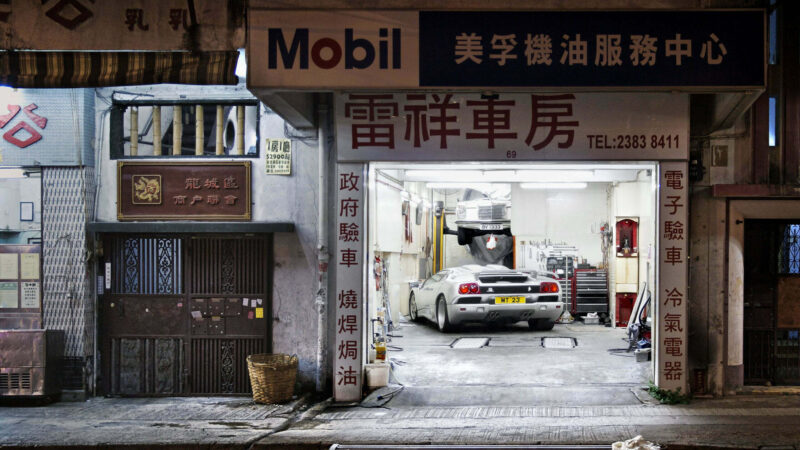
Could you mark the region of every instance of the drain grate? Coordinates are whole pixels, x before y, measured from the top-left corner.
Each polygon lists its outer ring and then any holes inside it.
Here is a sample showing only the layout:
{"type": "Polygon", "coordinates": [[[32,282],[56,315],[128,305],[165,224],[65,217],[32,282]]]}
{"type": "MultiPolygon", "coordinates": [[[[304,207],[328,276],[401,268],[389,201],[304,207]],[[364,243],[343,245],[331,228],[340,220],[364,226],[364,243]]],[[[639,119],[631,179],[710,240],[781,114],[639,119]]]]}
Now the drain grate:
{"type": "Polygon", "coordinates": [[[541,337],[541,343],[542,347],[546,348],[557,349],[571,349],[577,346],[577,341],[575,338],[567,337],[541,337]]]}
{"type": "Polygon", "coordinates": [[[489,342],[490,338],[458,338],[451,343],[450,347],[456,349],[477,348],[481,348],[487,346],[489,342]]]}

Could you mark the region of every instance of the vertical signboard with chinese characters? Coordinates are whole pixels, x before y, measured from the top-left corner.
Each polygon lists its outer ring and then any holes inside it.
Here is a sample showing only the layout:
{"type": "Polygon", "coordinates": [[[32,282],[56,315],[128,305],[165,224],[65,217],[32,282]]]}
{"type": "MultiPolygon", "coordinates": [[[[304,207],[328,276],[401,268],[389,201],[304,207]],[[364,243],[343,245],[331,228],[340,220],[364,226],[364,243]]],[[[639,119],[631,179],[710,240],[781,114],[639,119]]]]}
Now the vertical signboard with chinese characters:
{"type": "Polygon", "coordinates": [[[336,219],[337,243],[333,261],[336,266],[336,289],[335,293],[336,311],[336,335],[334,351],[334,396],[337,401],[357,401],[361,399],[362,380],[363,286],[364,173],[362,164],[339,164],[336,184],[337,190],[336,219]]]}
{"type": "Polygon", "coordinates": [[[687,331],[688,327],[687,312],[688,250],[686,237],[689,200],[688,189],[689,182],[686,162],[665,162],[660,164],[659,175],[659,272],[658,295],[653,297],[659,301],[655,311],[657,328],[654,339],[656,362],[657,384],[661,389],[687,391],[687,331]]]}

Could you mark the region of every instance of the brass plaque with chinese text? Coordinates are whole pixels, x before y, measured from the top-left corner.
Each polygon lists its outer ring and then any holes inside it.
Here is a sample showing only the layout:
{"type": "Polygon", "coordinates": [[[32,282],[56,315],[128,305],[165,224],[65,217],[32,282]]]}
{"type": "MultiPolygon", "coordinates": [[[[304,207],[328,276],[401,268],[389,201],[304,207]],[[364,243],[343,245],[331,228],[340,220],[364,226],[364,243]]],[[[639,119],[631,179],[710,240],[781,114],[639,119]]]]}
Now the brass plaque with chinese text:
{"type": "Polygon", "coordinates": [[[129,220],[251,220],[251,197],[250,162],[127,162],[118,162],[118,219],[122,221],[129,220]]]}

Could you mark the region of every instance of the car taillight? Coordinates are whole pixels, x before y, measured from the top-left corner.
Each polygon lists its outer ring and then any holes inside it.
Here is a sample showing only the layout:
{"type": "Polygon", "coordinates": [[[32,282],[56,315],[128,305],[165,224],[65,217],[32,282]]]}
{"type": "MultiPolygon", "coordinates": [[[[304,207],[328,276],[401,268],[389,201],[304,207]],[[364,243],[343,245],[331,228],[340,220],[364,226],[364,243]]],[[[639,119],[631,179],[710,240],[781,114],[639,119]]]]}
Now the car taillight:
{"type": "Polygon", "coordinates": [[[459,289],[458,290],[460,294],[475,294],[479,293],[479,287],[477,283],[465,283],[459,285],[459,289]]]}
{"type": "Polygon", "coordinates": [[[558,285],[557,283],[549,282],[542,282],[540,285],[540,293],[557,293],[559,290],[558,285]]]}

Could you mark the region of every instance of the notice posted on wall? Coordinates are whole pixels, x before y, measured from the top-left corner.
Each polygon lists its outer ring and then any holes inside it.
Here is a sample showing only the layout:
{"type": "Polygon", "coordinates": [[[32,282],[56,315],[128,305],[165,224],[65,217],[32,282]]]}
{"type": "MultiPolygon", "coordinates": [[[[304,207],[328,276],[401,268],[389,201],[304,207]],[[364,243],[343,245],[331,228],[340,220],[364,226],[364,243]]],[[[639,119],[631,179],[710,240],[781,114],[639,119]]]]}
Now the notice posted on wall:
{"type": "Polygon", "coordinates": [[[22,253],[20,256],[21,263],[20,264],[20,279],[39,279],[40,275],[39,271],[40,261],[40,257],[38,253],[22,253]]]}
{"type": "Polygon", "coordinates": [[[18,282],[0,282],[0,308],[18,308],[18,282]]]}
{"type": "Polygon", "coordinates": [[[266,139],[266,174],[283,175],[291,175],[291,162],[292,158],[291,147],[291,139],[266,139]]]}
{"type": "Polygon", "coordinates": [[[40,297],[40,282],[22,282],[21,303],[21,308],[34,308],[38,309],[40,305],[39,301],[40,297]]]}
{"type": "Polygon", "coordinates": [[[5,254],[0,254],[0,279],[18,279],[19,275],[18,254],[16,253],[7,253],[5,254]]]}

